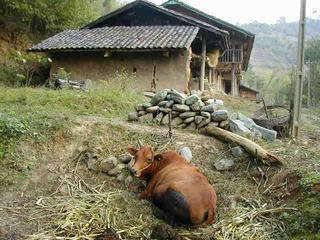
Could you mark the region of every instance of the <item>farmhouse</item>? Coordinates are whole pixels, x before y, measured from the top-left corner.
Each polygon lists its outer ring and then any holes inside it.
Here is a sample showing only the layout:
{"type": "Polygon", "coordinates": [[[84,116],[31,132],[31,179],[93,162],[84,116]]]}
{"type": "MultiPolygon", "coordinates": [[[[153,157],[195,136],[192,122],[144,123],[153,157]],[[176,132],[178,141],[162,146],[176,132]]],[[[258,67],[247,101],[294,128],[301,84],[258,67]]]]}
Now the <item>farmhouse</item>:
{"type": "Polygon", "coordinates": [[[240,93],[240,82],[242,78],[242,73],[247,70],[248,65],[254,40],[254,35],[238,27],[202,12],[176,0],[170,0],[159,6],[143,0],[137,0],[122,7],[100,18],[77,30],[67,30],[45,40],[28,50],[49,53],[52,59],[51,74],[55,73],[61,67],[70,72],[72,80],[106,80],[113,79],[115,75],[124,71],[128,74],[135,76],[134,86],[142,91],[151,91],[167,88],[174,88],[181,91],[196,89],[204,90],[205,88],[212,87],[238,97],[240,93]]]}

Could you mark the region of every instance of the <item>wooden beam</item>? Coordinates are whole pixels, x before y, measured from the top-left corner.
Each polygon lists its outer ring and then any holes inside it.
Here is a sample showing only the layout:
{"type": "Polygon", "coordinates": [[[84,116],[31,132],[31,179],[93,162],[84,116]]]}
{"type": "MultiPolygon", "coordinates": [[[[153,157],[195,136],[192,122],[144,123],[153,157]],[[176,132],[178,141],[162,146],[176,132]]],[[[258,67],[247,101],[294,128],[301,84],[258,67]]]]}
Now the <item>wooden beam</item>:
{"type": "Polygon", "coordinates": [[[231,95],[233,96],[237,96],[236,89],[237,84],[236,81],[236,74],[235,76],[236,65],[234,64],[232,64],[231,75],[231,95]]]}
{"type": "Polygon", "coordinates": [[[204,91],[204,82],[205,74],[206,58],[206,40],[204,35],[202,35],[202,56],[201,69],[200,78],[199,89],[200,91],[204,91]]]}
{"type": "Polygon", "coordinates": [[[214,68],[210,67],[209,66],[209,71],[208,80],[211,85],[212,83],[212,74],[213,70],[212,69],[214,68]]]}

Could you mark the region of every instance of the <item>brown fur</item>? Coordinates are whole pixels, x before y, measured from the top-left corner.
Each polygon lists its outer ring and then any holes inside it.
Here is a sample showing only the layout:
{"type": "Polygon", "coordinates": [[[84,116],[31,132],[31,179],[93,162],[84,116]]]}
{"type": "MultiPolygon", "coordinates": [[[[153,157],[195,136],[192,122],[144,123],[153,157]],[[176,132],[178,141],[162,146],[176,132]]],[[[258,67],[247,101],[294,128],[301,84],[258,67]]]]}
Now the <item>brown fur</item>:
{"type": "Polygon", "coordinates": [[[149,179],[147,187],[140,195],[140,199],[152,198],[166,193],[169,188],[177,192],[182,194],[189,207],[190,220],[192,225],[212,224],[215,220],[216,214],[216,203],[217,199],[215,191],[206,178],[196,167],[190,164],[181,156],[176,152],[172,151],[159,154],[155,156],[151,147],[144,146],[139,150],[132,148],[127,149],[136,159],[132,169],[136,176],[142,179],[149,179]],[[140,172],[139,169],[145,169],[140,172]]]}

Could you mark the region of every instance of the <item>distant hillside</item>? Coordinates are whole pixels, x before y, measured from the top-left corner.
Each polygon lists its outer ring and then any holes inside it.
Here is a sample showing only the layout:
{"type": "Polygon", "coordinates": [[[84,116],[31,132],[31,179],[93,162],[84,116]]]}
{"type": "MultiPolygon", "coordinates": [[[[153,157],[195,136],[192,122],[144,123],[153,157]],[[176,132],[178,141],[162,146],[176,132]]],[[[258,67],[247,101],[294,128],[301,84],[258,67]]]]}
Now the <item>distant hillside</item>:
{"type": "MultiPolygon", "coordinates": [[[[269,24],[254,22],[247,24],[239,25],[243,28],[256,34],[256,37],[250,63],[256,71],[277,68],[287,69],[291,67],[296,61],[298,27],[298,22],[287,23],[283,20],[275,24],[269,24]]],[[[307,39],[314,37],[320,37],[320,20],[308,19],[307,22],[307,27],[306,31],[307,39]]]]}

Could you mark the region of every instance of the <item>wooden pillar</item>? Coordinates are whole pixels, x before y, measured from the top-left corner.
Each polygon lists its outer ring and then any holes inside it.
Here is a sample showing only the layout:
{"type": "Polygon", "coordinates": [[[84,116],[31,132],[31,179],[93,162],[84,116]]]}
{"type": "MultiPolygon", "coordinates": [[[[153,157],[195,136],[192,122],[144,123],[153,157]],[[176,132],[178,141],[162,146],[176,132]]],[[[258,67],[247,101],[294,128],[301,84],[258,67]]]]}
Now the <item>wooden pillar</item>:
{"type": "Polygon", "coordinates": [[[235,72],[236,68],[236,65],[234,64],[232,64],[231,75],[231,94],[232,96],[236,96],[236,85],[237,87],[236,78],[235,72]]]}
{"type": "Polygon", "coordinates": [[[199,89],[200,91],[204,91],[204,83],[205,73],[206,57],[206,40],[204,35],[202,35],[202,58],[201,67],[200,84],[199,89]]]}
{"type": "Polygon", "coordinates": [[[216,78],[216,71],[214,67],[212,69],[212,83],[216,85],[217,87],[216,78]]]}
{"type": "Polygon", "coordinates": [[[208,80],[211,85],[212,83],[212,74],[213,70],[212,69],[214,68],[210,67],[209,66],[209,71],[208,80]]]}

